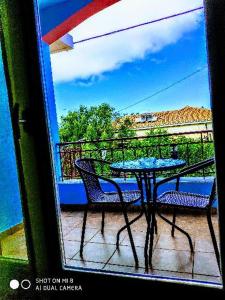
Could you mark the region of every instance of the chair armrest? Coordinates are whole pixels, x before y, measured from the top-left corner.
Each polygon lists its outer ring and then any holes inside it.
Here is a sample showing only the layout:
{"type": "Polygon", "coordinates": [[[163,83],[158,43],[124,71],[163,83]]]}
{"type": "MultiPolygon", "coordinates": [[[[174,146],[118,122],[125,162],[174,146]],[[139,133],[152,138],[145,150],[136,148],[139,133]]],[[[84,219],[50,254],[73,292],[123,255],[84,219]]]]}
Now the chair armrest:
{"type": "MultiPolygon", "coordinates": [[[[101,167],[103,171],[104,164],[105,165],[109,166],[113,163],[112,162],[104,160],[91,158],[89,159],[92,163],[96,164],[94,163],[98,163],[99,165],[99,167],[101,167]]],[[[110,174],[112,174],[112,171],[109,167],[110,171],[110,174]]]]}
{"type": "Polygon", "coordinates": [[[183,167],[179,173],[193,168],[194,166],[198,167],[196,166],[201,166],[201,165],[206,163],[209,162],[214,161],[214,158],[210,158],[210,159],[205,160],[190,166],[188,166],[184,168],[183,167]]]}
{"type": "Polygon", "coordinates": [[[104,160],[96,159],[92,158],[88,159],[93,162],[96,162],[109,165],[113,163],[112,162],[104,160]]]}

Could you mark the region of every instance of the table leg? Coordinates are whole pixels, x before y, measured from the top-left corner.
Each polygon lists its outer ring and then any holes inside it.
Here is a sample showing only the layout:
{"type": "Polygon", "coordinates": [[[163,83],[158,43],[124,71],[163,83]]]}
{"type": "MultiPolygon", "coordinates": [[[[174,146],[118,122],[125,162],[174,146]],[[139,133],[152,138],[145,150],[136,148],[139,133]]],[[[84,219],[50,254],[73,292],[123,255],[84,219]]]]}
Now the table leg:
{"type": "MultiPolygon", "coordinates": [[[[151,184],[149,179],[146,173],[144,173],[144,180],[146,193],[147,207],[147,225],[146,238],[144,251],[145,263],[145,267],[146,271],[148,271],[148,267],[149,265],[148,260],[149,262],[148,255],[148,251],[149,237],[151,234],[151,230],[150,223],[152,223],[152,218],[151,201],[151,184]]],[[[154,236],[154,233],[153,234],[154,236]]]]}
{"type": "Polygon", "coordinates": [[[149,254],[149,264],[152,269],[152,261],[153,247],[154,239],[154,235],[156,220],[155,212],[154,203],[153,205],[151,219],[150,236],[149,254]]]}
{"type": "Polygon", "coordinates": [[[141,191],[141,201],[142,209],[145,215],[146,221],[147,223],[148,221],[148,209],[146,209],[145,202],[144,189],[143,187],[145,183],[145,180],[142,179],[144,179],[142,175],[143,174],[140,174],[139,181],[140,182],[139,187],[141,191]]]}
{"type": "MultiPolygon", "coordinates": [[[[147,272],[148,270],[148,266],[152,267],[152,257],[153,249],[154,237],[154,233],[158,234],[157,233],[157,228],[156,213],[154,203],[152,202],[151,183],[151,178],[150,178],[146,175],[144,176],[146,189],[147,207],[148,213],[147,228],[145,246],[144,252],[145,260],[145,268],[147,272]],[[150,241],[149,243],[149,239],[150,237],[150,241]]],[[[156,181],[156,175],[154,171],[152,177],[153,181],[153,185],[155,185],[156,181]]]]}
{"type": "MultiPolygon", "coordinates": [[[[144,194],[143,190],[142,177],[140,173],[140,177],[138,174],[134,174],[137,180],[139,189],[140,189],[141,193],[141,207],[142,205],[141,213],[136,217],[128,223],[129,226],[136,222],[139,218],[140,219],[144,213],[147,219],[147,214],[145,209],[144,200],[144,194]]],[[[118,231],[117,236],[116,247],[119,248],[119,242],[120,234],[121,234],[123,230],[127,229],[127,225],[125,225],[118,231]]]]}
{"type": "MultiPolygon", "coordinates": [[[[156,218],[156,214],[154,212],[154,220],[155,218],[154,223],[155,234],[159,233],[158,232],[157,222],[156,218]]],[[[156,182],[156,174],[157,173],[153,172],[153,188],[155,186],[156,182]]],[[[153,195],[152,198],[153,200],[153,195]]]]}

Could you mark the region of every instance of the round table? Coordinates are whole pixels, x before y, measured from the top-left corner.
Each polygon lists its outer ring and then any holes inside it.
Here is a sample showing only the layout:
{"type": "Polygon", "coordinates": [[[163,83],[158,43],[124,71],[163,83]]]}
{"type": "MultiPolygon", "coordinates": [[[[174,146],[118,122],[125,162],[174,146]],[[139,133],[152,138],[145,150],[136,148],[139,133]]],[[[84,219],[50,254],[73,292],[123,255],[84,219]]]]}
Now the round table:
{"type": "MultiPolygon", "coordinates": [[[[145,213],[147,222],[147,228],[145,248],[144,254],[146,267],[147,267],[148,253],[147,255],[148,249],[148,242],[152,212],[153,208],[151,204],[152,196],[151,180],[154,186],[156,182],[156,173],[160,171],[166,171],[184,167],[187,164],[184,160],[168,158],[169,159],[159,159],[152,157],[147,158],[141,158],[136,160],[128,161],[117,162],[110,165],[111,170],[120,173],[130,173],[134,174],[137,180],[139,188],[141,191],[142,196],[141,200],[142,208],[140,215],[130,222],[130,225],[137,220],[145,213]],[[144,186],[145,188],[145,192],[147,204],[147,212],[146,210],[144,200],[144,186]]],[[[157,233],[157,223],[155,222],[156,225],[155,230],[157,233]]],[[[123,227],[122,231],[126,227],[123,227]]],[[[154,216],[155,219],[155,213],[154,216]]]]}
{"type": "Polygon", "coordinates": [[[153,172],[170,170],[185,166],[187,164],[184,160],[168,158],[169,159],[159,159],[152,157],[148,158],[141,158],[136,160],[128,161],[117,162],[110,165],[110,168],[115,171],[126,172],[138,173],[141,172],[153,172]]]}
{"type": "Polygon", "coordinates": [[[128,161],[117,162],[110,165],[111,170],[119,173],[123,172],[124,173],[133,173],[136,177],[138,181],[139,186],[143,193],[143,180],[145,184],[146,196],[147,203],[151,201],[151,178],[154,186],[156,179],[156,172],[172,170],[178,168],[184,167],[186,164],[185,160],[167,158],[169,159],[159,159],[152,157],[148,158],[141,158],[136,160],[128,161]]]}

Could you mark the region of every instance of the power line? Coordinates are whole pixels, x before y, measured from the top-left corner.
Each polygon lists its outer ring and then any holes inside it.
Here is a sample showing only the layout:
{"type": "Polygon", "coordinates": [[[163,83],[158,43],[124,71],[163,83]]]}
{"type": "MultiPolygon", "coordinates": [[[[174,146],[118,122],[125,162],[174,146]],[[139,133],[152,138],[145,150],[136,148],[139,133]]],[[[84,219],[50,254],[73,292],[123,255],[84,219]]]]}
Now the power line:
{"type": "Polygon", "coordinates": [[[175,82],[166,87],[159,90],[149,96],[142,99],[122,109],[117,112],[120,112],[126,110],[143,102],[150,99],[159,94],[160,94],[173,87],[190,78],[199,73],[208,67],[206,66],[201,67],[203,68],[198,69],[195,71],[186,76],[179,80],[178,80],[175,82]]]}
{"type": "Polygon", "coordinates": [[[77,44],[85,42],[99,38],[105,37],[111,35],[137,28],[143,26],[159,22],[161,21],[170,19],[176,17],[194,12],[203,9],[203,6],[189,10],[185,11],[175,14],[164,17],[146,22],[144,23],[137,24],[129,27],[123,28],[109,32],[103,34],[97,35],[87,38],[80,40],[74,42],[74,44],[77,44]]]}

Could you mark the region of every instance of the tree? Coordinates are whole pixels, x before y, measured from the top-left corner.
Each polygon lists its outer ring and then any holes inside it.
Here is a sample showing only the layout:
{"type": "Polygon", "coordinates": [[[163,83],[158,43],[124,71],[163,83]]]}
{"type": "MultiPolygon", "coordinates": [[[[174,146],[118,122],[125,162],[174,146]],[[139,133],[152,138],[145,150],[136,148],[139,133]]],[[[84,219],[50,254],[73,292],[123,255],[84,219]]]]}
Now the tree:
{"type": "Polygon", "coordinates": [[[136,131],[132,130],[132,127],[133,123],[129,117],[125,116],[120,122],[118,128],[118,138],[130,137],[134,137],[135,136],[135,132],[136,131]]]}
{"type": "Polygon", "coordinates": [[[78,111],[69,111],[67,115],[65,117],[61,117],[61,122],[59,131],[60,135],[61,142],[70,142],[79,140],[83,138],[85,133],[87,129],[89,114],[90,114],[88,110],[85,106],[81,105],[78,111]]]}
{"type": "Polygon", "coordinates": [[[104,103],[98,106],[92,106],[89,108],[83,105],[81,105],[77,111],[69,111],[67,115],[61,118],[60,131],[60,138],[62,142],[71,142],[77,141],[81,139],[92,140],[107,138],[112,138],[114,135],[113,121],[118,117],[118,115],[113,107],[106,103],[104,103]]]}

